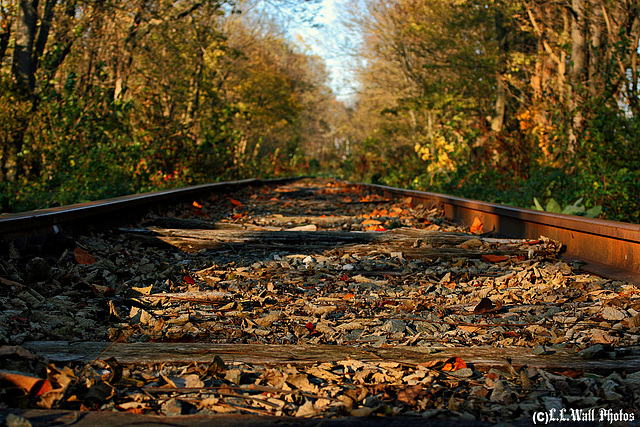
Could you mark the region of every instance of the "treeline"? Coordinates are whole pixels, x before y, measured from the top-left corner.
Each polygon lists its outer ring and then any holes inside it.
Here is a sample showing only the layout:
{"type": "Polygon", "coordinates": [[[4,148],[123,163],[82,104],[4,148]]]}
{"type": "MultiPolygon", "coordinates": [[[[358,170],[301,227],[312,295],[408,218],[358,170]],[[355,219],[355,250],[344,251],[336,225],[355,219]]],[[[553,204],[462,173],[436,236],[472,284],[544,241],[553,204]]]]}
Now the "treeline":
{"type": "Polygon", "coordinates": [[[182,0],[174,2],[163,0],[0,0],[0,206],[4,213],[170,187],[237,178],[317,174],[423,189],[527,207],[537,204],[550,209],[597,212],[600,205],[606,218],[640,223],[640,115],[638,55],[640,32],[640,3],[636,0],[359,0],[347,3],[358,48],[357,95],[345,107],[327,86],[328,74],[322,59],[305,53],[286,37],[278,20],[268,17],[260,10],[292,10],[319,0],[182,0]]]}
{"type": "Polygon", "coordinates": [[[602,204],[607,218],[640,223],[640,122],[638,53],[640,33],[640,3],[636,0],[492,0],[361,0],[352,9],[352,22],[363,37],[359,54],[363,58],[359,73],[360,93],[349,115],[345,137],[348,160],[343,166],[346,174],[356,179],[425,189],[529,207],[535,196],[543,202],[553,199],[562,204],[570,204],[581,198],[586,208],[602,204]]]}
{"type": "MultiPolygon", "coordinates": [[[[30,209],[177,186],[245,177],[304,173],[319,167],[308,159],[321,156],[331,131],[328,122],[336,103],[326,83],[327,72],[321,59],[304,53],[287,41],[278,25],[259,12],[260,1],[184,0],[85,1],[81,0],[1,0],[0,9],[0,205],[3,212],[30,209]]],[[[278,5],[295,7],[287,0],[274,0],[278,5]]]]}

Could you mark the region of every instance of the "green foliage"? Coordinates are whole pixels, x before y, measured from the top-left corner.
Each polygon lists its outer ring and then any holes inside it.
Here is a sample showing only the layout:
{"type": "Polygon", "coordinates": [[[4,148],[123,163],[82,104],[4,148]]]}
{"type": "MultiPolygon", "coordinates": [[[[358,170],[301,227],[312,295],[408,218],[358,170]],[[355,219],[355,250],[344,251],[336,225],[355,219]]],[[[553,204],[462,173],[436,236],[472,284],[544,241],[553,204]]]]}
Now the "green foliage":
{"type": "Polygon", "coordinates": [[[587,210],[582,204],[582,197],[575,202],[562,208],[559,203],[552,198],[548,200],[546,207],[543,207],[535,196],[533,199],[534,205],[531,206],[532,209],[554,213],[560,213],[570,215],[574,215],[583,216],[591,218],[595,218],[599,216],[602,211],[602,206],[600,205],[595,206],[587,210]]]}
{"type": "MultiPolygon", "coordinates": [[[[254,27],[250,19],[243,21],[233,15],[225,16],[217,2],[202,3],[184,13],[184,5],[151,1],[157,12],[150,16],[137,2],[103,5],[89,5],[75,14],[75,36],[81,39],[61,51],[61,43],[53,43],[43,57],[46,64],[37,74],[38,84],[31,98],[25,96],[12,84],[6,68],[0,68],[0,206],[3,212],[20,211],[208,182],[250,177],[292,175],[321,169],[318,159],[312,165],[309,160],[318,150],[310,149],[324,141],[321,125],[331,94],[325,85],[327,75],[319,59],[296,51],[290,43],[274,32],[277,27],[254,27]],[[129,20],[138,7],[139,29],[133,32],[129,20]],[[14,181],[2,179],[10,166],[19,173],[14,181]],[[58,57],[54,65],[46,58],[58,57]]],[[[54,24],[55,30],[64,31],[69,22],[54,24]]],[[[55,35],[64,40],[65,33],[55,35]]]]}
{"type": "Polygon", "coordinates": [[[365,35],[362,49],[367,61],[359,76],[361,87],[348,136],[354,151],[342,162],[342,173],[350,179],[359,179],[524,207],[536,200],[540,210],[601,217],[622,221],[640,222],[640,116],[637,75],[631,73],[639,54],[630,41],[637,40],[640,28],[622,24],[636,19],[635,6],[619,1],[591,5],[584,44],[567,39],[567,26],[577,25],[575,19],[565,20],[566,12],[560,4],[551,2],[491,2],[434,0],[430,2],[365,0],[366,9],[355,17],[365,35]],[[564,58],[575,58],[579,52],[589,59],[589,76],[564,58]],[[610,6],[617,18],[606,29],[596,13],[610,6]]]}

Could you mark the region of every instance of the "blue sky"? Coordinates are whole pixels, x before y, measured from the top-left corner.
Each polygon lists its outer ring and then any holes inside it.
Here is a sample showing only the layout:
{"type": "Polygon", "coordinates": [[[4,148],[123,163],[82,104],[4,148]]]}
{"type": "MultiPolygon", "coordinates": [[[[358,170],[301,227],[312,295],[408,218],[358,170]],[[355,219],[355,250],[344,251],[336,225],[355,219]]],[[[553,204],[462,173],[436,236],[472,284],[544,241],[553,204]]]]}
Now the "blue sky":
{"type": "Polygon", "coordinates": [[[345,100],[354,92],[354,81],[350,56],[345,50],[345,45],[353,40],[353,35],[348,34],[343,24],[346,17],[345,5],[348,0],[323,0],[319,12],[313,23],[319,25],[316,29],[311,25],[298,24],[289,28],[291,38],[302,47],[323,58],[331,75],[330,85],[340,100],[345,100]]]}

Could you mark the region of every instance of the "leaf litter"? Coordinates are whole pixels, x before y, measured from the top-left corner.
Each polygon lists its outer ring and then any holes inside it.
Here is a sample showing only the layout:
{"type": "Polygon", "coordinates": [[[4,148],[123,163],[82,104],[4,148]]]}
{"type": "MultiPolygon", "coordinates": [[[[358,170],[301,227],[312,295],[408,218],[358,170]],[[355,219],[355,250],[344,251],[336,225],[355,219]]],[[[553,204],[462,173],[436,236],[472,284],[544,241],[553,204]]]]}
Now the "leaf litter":
{"type": "Polygon", "coordinates": [[[542,237],[535,241],[509,240],[482,234],[481,220],[466,230],[445,220],[438,208],[415,203],[411,198],[392,200],[334,180],[305,180],[284,186],[245,189],[230,195],[215,195],[147,216],[139,225],[73,237],[59,233],[35,243],[18,239],[9,244],[0,263],[0,360],[1,406],[17,408],[36,407],[175,415],[190,414],[247,413],[300,417],[411,415],[428,418],[494,422],[516,420],[553,407],[620,409],[638,414],[640,375],[636,370],[552,370],[525,364],[516,367],[507,357],[498,367],[467,362],[465,348],[526,349],[539,358],[565,352],[585,361],[610,361],[631,356],[640,339],[640,293],[636,285],[593,277],[557,259],[560,243],[542,237]],[[116,357],[85,362],[53,362],[28,349],[32,341],[111,341],[121,343],[216,343],[232,345],[331,346],[362,349],[373,354],[368,360],[345,358],[285,363],[224,362],[224,355],[213,355],[209,363],[122,363],[116,357]],[[301,242],[298,249],[278,242],[223,242],[216,247],[199,249],[196,240],[170,245],[140,233],[141,228],[154,233],[166,228],[250,232],[294,231],[300,233],[326,232],[373,233],[383,239],[364,244],[301,242]],[[424,362],[380,358],[377,352],[387,348],[412,349],[436,356],[424,362]],[[459,348],[459,356],[438,358],[438,352],[459,348]]]}

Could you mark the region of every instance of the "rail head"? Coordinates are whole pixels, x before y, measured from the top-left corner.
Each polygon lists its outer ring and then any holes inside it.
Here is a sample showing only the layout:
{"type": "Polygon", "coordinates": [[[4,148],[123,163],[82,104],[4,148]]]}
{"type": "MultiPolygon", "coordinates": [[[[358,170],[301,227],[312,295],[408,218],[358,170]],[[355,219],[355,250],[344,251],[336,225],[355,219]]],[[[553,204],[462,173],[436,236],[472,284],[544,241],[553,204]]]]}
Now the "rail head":
{"type": "Polygon", "coordinates": [[[468,199],[436,193],[416,190],[408,190],[376,184],[359,184],[390,193],[407,197],[414,197],[418,199],[431,200],[441,203],[475,211],[507,217],[523,221],[542,224],[554,227],[577,231],[640,243],[640,224],[623,223],[609,220],[540,211],[468,199]]]}
{"type": "Polygon", "coordinates": [[[374,184],[358,184],[365,187],[377,190],[396,197],[411,197],[415,199],[443,205],[446,216],[465,224],[470,225],[476,216],[484,222],[485,229],[516,238],[537,238],[542,235],[561,242],[566,246],[563,258],[568,262],[576,260],[588,262],[583,270],[613,279],[640,283],[640,225],[613,221],[539,211],[502,205],[435,193],[415,190],[409,190],[374,184]]]}
{"type": "Polygon", "coordinates": [[[164,203],[173,203],[189,197],[196,197],[209,193],[219,193],[252,185],[264,185],[282,183],[301,179],[301,177],[294,177],[290,178],[270,179],[249,179],[225,182],[203,184],[188,187],[128,195],[102,200],[81,203],[25,212],[0,214],[0,236],[54,229],[60,226],[71,226],[97,218],[104,218],[110,215],[120,215],[129,210],[137,210],[164,203]]]}

